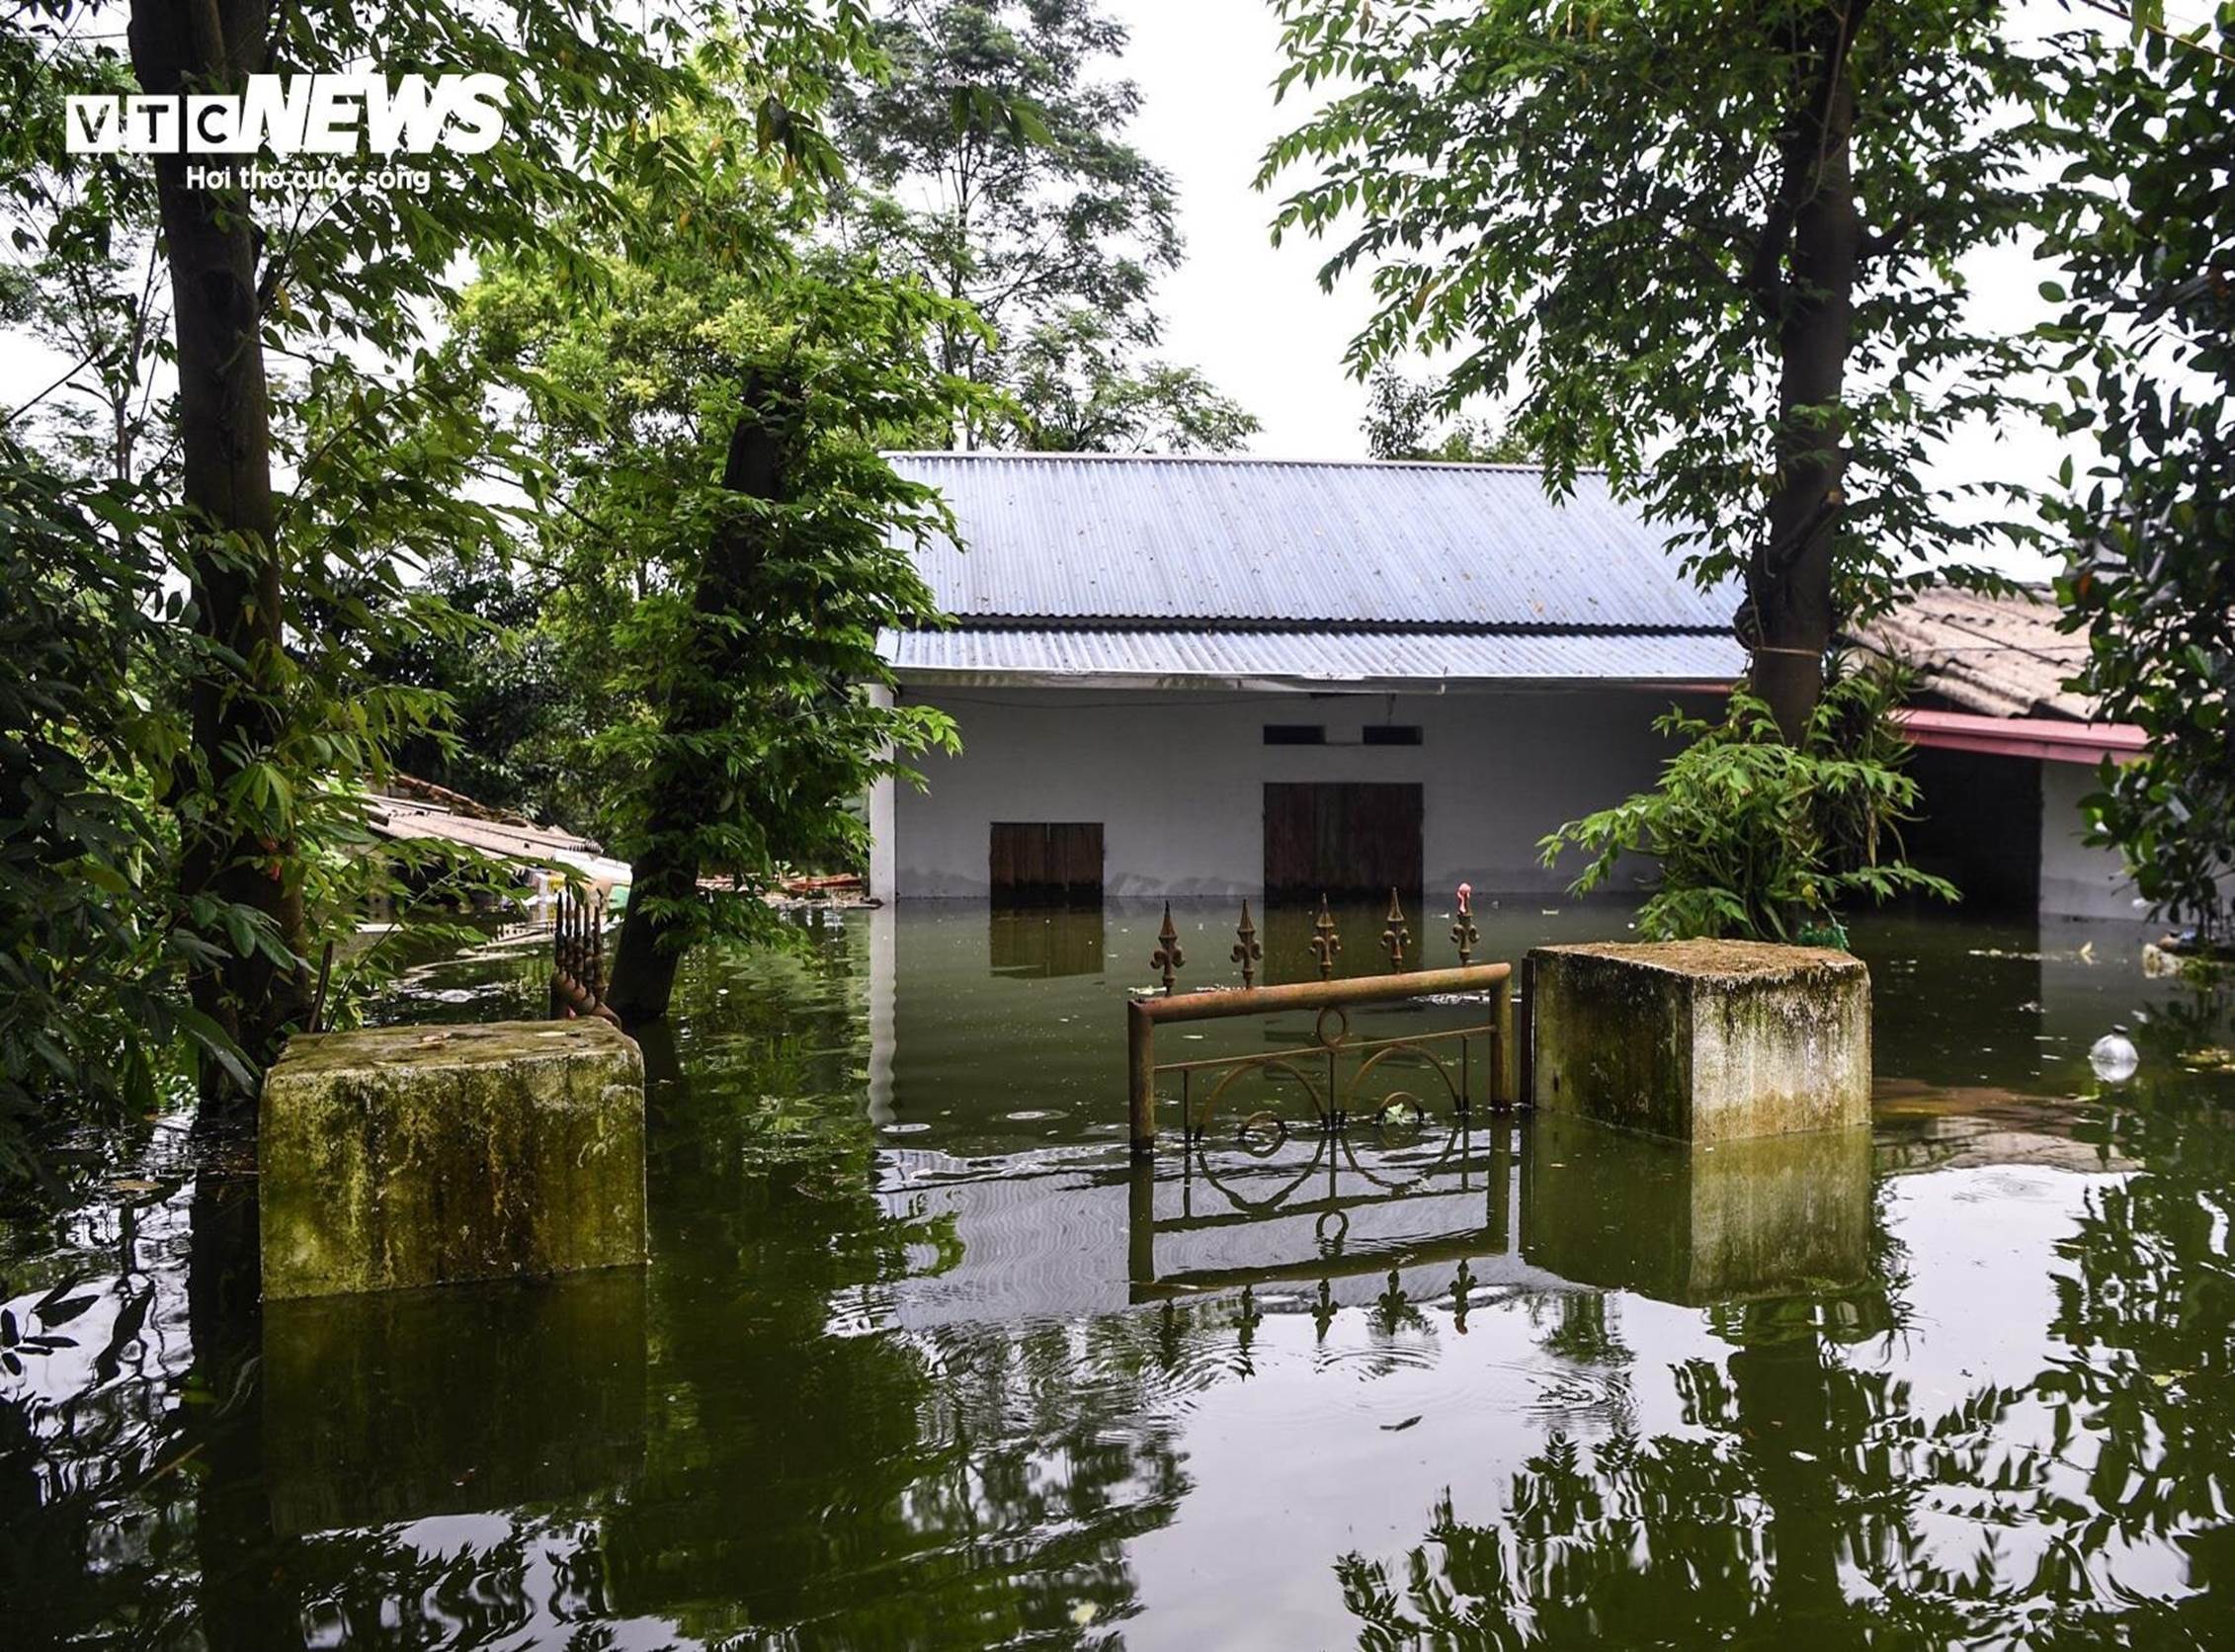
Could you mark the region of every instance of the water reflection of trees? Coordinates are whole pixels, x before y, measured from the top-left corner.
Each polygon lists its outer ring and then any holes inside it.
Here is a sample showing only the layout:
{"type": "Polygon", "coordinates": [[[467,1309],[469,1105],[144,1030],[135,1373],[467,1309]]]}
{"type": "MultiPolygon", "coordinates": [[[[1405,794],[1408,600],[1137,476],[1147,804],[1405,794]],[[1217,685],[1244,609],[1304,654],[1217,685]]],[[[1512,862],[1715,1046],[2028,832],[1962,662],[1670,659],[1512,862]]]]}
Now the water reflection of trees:
{"type": "MultiPolygon", "coordinates": [[[[1919,1411],[1906,1381],[1861,1357],[1899,1311],[1899,1253],[1880,1246],[1874,1292],[1793,1296],[1714,1310],[1709,1320],[1730,1351],[1675,1368],[1684,1429],[1647,1438],[1628,1431],[1590,1445],[1555,1437],[1516,1474],[1495,1524],[1461,1521],[1449,1493],[1432,1510],[1428,1533],[1398,1566],[1354,1553],[1336,1564],[1366,1648],[1744,1644],[2054,1647],[2225,1644],[2235,1622],[2224,1589],[2235,1570],[2235,1111],[2178,1075],[2094,1115],[2093,1133],[2142,1170],[2090,1191],[2075,1232],[2058,1247],[2052,1361],[2028,1382],[1981,1386],[1948,1410],[1919,1411]]],[[[1590,1342],[1592,1326],[1561,1322],[1554,1338],[1590,1342]]]]}
{"type": "Polygon", "coordinates": [[[823,951],[783,966],[800,972],[780,994],[733,990],[691,1002],[689,1044],[672,1065],[656,1047],[651,1199],[654,1257],[645,1475],[602,1520],[603,1578],[615,1613],[663,1617],[699,1638],[780,1633],[801,1644],[982,1645],[1028,1638],[1090,1638],[1133,1610],[1126,1540],[1169,1517],[1183,1486],[1171,1429],[1143,1418],[1142,1390],[1157,1368],[1156,1330],[1147,1322],[898,1329],[890,1322],[886,1287],[909,1272],[909,1254],[941,1256],[953,1244],[946,1219],[876,1201],[876,1142],[862,1115],[859,974],[823,951]]]}
{"type": "MultiPolygon", "coordinates": [[[[2115,1561],[2136,1546],[2171,1546],[2185,1556],[2186,1583],[2198,1592],[2177,1600],[2105,1600],[2084,1622],[2121,1606],[2135,1614],[2219,1638],[2235,1634],[2235,1603],[2213,1596],[2235,1582],[2235,1083],[2198,1076],[2147,1082],[2130,1103],[2107,1110],[2093,1128],[2114,1153],[2141,1162],[2141,1173],[2092,1193],[2076,1233],[2060,1247],[2053,1331],[2064,1351],[2034,1384],[2060,1443],[2085,1437],[2097,1446],[2083,1497],[2072,1497],[2054,1511],[2066,1580],[2083,1589],[2082,1567],[2114,1575],[2115,1561]]],[[[2173,1068],[2174,1049],[2162,1043],[2148,1051],[2159,1072],[2173,1068]]],[[[2172,1029],[2185,1047],[2194,1029],[2172,1029]]]]}
{"type": "Polygon", "coordinates": [[[63,1221],[65,1248],[18,1280],[0,1388],[0,1600],[9,1603],[0,1630],[9,1644],[41,1645],[81,1638],[144,1637],[153,1626],[192,1613],[196,1557],[196,1433],[239,1412],[238,1392],[196,1370],[184,1275],[175,1258],[191,1249],[196,1196],[181,1178],[180,1131],[164,1131],[128,1192],[80,1209],[63,1221]]]}
{"type": "Polygon", "coordinates": [[[1743,1345],[1724,1362],[1693,1361],[1676,1372],[1689,1433],[1643,1438],[1629,1431],[1590,1446],[1556,1437],[1516,1475],[1504,1521],[1488,1528],[1459,1522],[1449,1496],[1435,1508],[1426,1541],[1410,1555],[1401,1590],[1384,1565],[1352,1555],[1337,1566],[1347,1605],[1364,1621],[1366,1646],[1476,1646],[1757,1643],[1820,1637],[1824,1645],[1941,1644],[1959,1622],[1938,1603],[1957,1581],[1932,1558],[1915,1528],[1924,1485],[1886,1470],[1901,1453],[1906,1394],[1884,1373],[1850,1368],[1802,1301],[1749,1306],[1743,1345]]]}
{"type": "Polygon", "coordinates": [[[854,938],[835,933],[796,954],[694,966],[686,978],[681,1050],[650,1042],[652,1268],[637,1300],[634,1363],[602,1322],[554,1342],[548,1308],[423,1318],[398,1303],[387,1375],[374,1358],[343,1389],[377,1403],[325,1406],[334,1361],[311,1340],[292,1359],[260,1361],[255,1301],[231,1299],[242,1233],[237,1207],[183,1193],[117,1291],[127,1306],[156,1281],[155,1313],[100,1379],[0,1409],[0,1644],[95,1640],[178,1646],[600,1644],[668,1639],[975,1646],[1019,1639],[1101,1642],[1135,1609],[1127,1540],[1168,1519],[1184,1488],[1174,1430],[1144,1399],[1172,1363],[1155,1319],[909,1329],[894,1323],[892,1283],[953,1242],[943,1220],[878,1202],[876,1140],[862,1114],[863,1021],[854,938]],[[458,1387],[398,1396],[398,1364],[439,1366],[458,1387]],[[493,1385],[504,1396],[481,1432],[452,1419],[493,1385]],[[427,1420],[425,1450],[394,1435],[398,1399],[427,1420]],[[368,1433],[306,1450],[302,1429],[368,1433]],[[566,1416],[595,1414],[596,1441],[568,1438],[566,1416]],[[526,1361],[543,1372],[540,1390],[509,1368],[526,1361]],[[534,1349],[497,1347],[527,1324],[534,1349]],[[280,1396],[316,1369],[327,1385],[280,1396]]]}

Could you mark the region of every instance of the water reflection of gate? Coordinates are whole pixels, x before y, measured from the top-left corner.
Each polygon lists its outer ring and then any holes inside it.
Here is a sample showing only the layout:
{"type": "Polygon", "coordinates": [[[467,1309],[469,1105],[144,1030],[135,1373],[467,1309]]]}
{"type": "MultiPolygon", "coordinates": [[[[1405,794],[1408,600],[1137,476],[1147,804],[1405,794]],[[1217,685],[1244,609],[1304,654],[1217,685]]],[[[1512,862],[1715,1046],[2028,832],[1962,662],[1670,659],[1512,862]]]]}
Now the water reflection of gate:
{"type": "Polygon", "coordinates": [[[1868,1127],[1720,1143],[1709,1153],[1554,1115],[1488,1113],[1426,1127],[1189,1139],[1176,1173],[1136,1157],[1129,1178],[1128,1276],[1134,1300],[1245,1285],[1333,1280],[1423,1269],[1404,1288],[1443,1291],[1445,1266],[1497,1259],[1468,1278],[1534,1288],[1614,1288],[1693,1305],[1848,1284],[1869,1270],[1871,1139],[1868,1127]]]}
{"type": "Polygon", "coordinates": [[[1135,1298],[1275,1281],[1313,1281],[1505,1253],[1511,1248],[1515,1127],[1510,1115],[1475,1116],[1460,1111],[1443,1124],[1378,1129],[1371,1133],[1267,1131],[1232,1147],[1190,1136],[1178,1173],[1160,1184],[1178,1211],[1159,1215],[1159,1181],[1154,1160],[1135,1159],[1130,1181],[1129,1275],[1135,1298]],[[1239,1252],[1292,1222],[1299,1243],[1308,1222],[1308,1254],[1243,1260],[1239,1252]],[[1191,1240],[1191,1264],[1159,1274],[1159,1241],[1191,1240]]]}

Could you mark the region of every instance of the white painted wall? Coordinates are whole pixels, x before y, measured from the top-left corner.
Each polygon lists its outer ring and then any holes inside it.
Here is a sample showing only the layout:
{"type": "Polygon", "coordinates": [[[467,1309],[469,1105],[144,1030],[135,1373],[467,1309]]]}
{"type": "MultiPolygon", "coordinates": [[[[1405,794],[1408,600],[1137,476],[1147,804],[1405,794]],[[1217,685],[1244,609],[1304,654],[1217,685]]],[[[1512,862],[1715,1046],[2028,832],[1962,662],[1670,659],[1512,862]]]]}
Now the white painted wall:
{"type": "MultiPolygon", "coordinates": [[[[896,783],[888,776],[872,781],[866,802],[867,823],[870,835],[867,890],[871,897],[881,900],[893,898],[895,877],[894,853],[895,840],[894,815],[896,783]]],[[[871,686],[868,692],[871,703],[882,710],[894,704],[893,692],[881,686],[871,686]]],[[[889,759],[891,752],[888,746],[882,755],[889,759]]]]}
{"type": "Polygon", "coordinates": [[[2048,762],[2041,765],[2041,800],[2040,912],[2045,916],[2102,919],[2140,919],[2145,913],[2134,905],[2135,890],[2115,850],[2082,844],[2085,822],[2080,811],[2080,800],[2098,787],[2096,769],[2088,765],[2048,762]]]}
{"type": "Polygon", "coordinates": [[[991,821],[1103,821],[1106,892],[1111,898],[1257,894],[1262,884],[1262,785],[1268,782],[1417,782],[1424,786],[1424,867],[1428,889],[1446,891],[1464,879],[1486,893],[1564,891],[1580,867],[1572,861],[1549,872],[1537,863],[1536,840],[1563,822],[1617,801],[1649,784],[1675,748],[1650,728],[1672,698],[1668,691],[1600,687],[1410,696],[968,689],[930,686],[903,691],[953,715],[962,732],[962,755],[924,761],[928,791],[899,786],[890,801],[888,888],[902,898],[985,896],[991,821]],[[1420,747],[1265,746],[1266,722],[1325,723],[1330,741],[1355,742],[1366,721],[1421,724],[1420,747]]]}

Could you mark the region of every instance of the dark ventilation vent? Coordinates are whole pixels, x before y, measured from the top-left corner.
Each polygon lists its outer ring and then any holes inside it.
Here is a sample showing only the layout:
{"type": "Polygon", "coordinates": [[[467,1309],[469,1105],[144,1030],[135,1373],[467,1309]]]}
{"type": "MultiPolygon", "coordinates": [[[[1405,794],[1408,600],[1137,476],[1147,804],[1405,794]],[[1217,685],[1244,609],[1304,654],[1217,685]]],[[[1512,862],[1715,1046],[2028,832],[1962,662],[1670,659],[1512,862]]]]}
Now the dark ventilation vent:
{"type": "Polygon", "coordinates": [[[1325,725],[1289,724],[1266,724],[1263,731],[1264,745],[1315,746],[1327,744],[1325,725]]]}
{"type": "Polygon", "coordinates": [[[1362,743],[1370,746],[1420,746],[1423,742],[1423,732],[1420,725],[1366,725],[1362,731],[1362,743]]]}

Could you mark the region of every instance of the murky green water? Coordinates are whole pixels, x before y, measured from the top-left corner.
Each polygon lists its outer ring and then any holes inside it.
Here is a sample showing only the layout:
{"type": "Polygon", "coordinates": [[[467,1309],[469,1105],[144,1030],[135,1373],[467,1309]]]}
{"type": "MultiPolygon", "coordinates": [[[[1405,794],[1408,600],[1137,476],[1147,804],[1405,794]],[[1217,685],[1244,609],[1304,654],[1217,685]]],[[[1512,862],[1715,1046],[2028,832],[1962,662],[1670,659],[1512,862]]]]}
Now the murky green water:
{"type": "MultiPolygon", "coordinates": [[[[1123,1143],[1121,999],[1147,977],[1155,912],[1003,919],[972,908],[826,924],[803,952],[694,968],[673,1041],[650,1044],[652,1266],[643,1274],[271,1309],[229,1299],[239,1184],[194,1181],[174,1127],[72,1213],[8,1231],[0,1257],[0,1645],[661,1647],[1795,1645],[2175,1646],[2235,1643],[2235,1073],[2207,1070],[2234,1040],[2225,1006],[2138,976],[2136,929],[1881,920],[1857,934],[1876,980],[1881,1113],[1874,1132],[1685,1155],[1527,1117],[1207,1140],[1135,1179],[1123,1143]],[[2110,1022],[2140,1018],[2141,1076],[2104,1094],[2083,1053],[2110,1022]]],[[[423,970],[394,1011],[419,1020],[536,1012],[537,964],[484,956],[423,970]]],[[[1621,930],[1615,911],[1486,913],[1481,955],[1621,930]]],[[[1166,1058],[1283,1048],[1309,1027],[1215,1024],[1166,1058]]],[[[1229,977],[1225,913],[1186,913],[1187,982],[1229,977]]],[[[1479,1017],[1455,1006],[1360,1013],[1360,1032],[1396,1036],[1479,1017]]],[[[1299,918],[1267,924],[1274,978],[1304,973],[1299,918]]],[[[1379,914],[1346,916],[1346,966],[1371,968],[1379,914]]],[[[1414,917],[1431,963],[1449,960],[1444,918],[1414,917]]]]}

